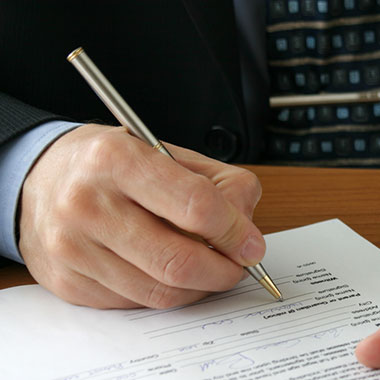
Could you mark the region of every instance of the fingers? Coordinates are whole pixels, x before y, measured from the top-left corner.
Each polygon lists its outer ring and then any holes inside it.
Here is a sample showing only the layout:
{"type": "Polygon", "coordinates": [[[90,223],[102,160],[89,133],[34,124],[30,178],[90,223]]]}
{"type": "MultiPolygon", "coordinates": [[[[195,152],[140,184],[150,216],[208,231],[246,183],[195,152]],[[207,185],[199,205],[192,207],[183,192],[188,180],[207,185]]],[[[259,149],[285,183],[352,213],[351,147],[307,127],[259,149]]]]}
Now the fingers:
{"type": "Polygon", "coordinates": [[[95,280],[73,271],[66,268],[61,271],[59,278],[55,278],[49,286],[52,291],[63,300],[75,305],[84,305],[99,309],[126,309],[142,307],[145,305],[134,302],[116,293],[105,287],[95,280]]]}
{"type": "Polygon", "coordinates": [[[168,286],[157,281],[128,262],[106,249],[94,245],[81,251],[81,249],[73,250],[61,256],[60,262],[66,267],[71,267],[71,272],[76,273],[69,278],[64,271],[60,278],[56,291],[59,296],[73,303],[80,304],[82,300],[87,304],[95,305],[102,308],[116,308],[131,307],[131,305],[141,305],[158,309],[173,307],[184,304],[191,303],[205,297],[208,293],[202,291],[182,289],[168,286]],[[93,292],[97,290],[102,290],[96,297],[93,292]],[[76,260],[69,256],[75,256],[76,260]]]}
{"type": "Polygon", "coordinates": [[[176,146],[171,144],[165,143],[165,145],[181,165],[192,171],[203,175],[210,179],[223,194],[223,196],[250,219],[252,219],[253,211],[260,199],[262,194],[261,184],[255,174],[250,171],[215,160],[193,151],[176,146]]]}
{"type": "Polygon", "coordinates": [[[153,150],[145,144],[135,144],[129,152],[118,152],[122,155],[114,162],[128,161],[130,153],[139,158],[133,167],[123,168],[119,167],[113,179],[121,192],[155,214],[168,220],[183,230],[202,236],[207,242],[239,264],[244,266],[255,265],[262,260],[265,250],[265,243],[261,234],[248,217],[242,214],[232,203],[227,200],[210,179],[185,169],[180,165],[169,158],[153,150]]]}
{"type": "Polygon", "coordinates": [[[366,366],[373,368],[380,368],[380,330],[368,337],[358,344],[355,353],[359,361],[366,366]]]}
{"type": "Polygon", "coordinates": [[[100,232],[94,237],[99,245],[105,246],[110,250],[139,269],[163,284],[173,287],[209,291],[223,291],[231,288],[242,278],[243,268],[224,256],[200,242],[192,239],[174,230],[164,221],[128,200],[117,197],[114,201],[113,208],[113,214],[104,219],[105,212],[102,213],[103,217],[93,221],[89,228],[88,234],[92,230],[100,232]]]}

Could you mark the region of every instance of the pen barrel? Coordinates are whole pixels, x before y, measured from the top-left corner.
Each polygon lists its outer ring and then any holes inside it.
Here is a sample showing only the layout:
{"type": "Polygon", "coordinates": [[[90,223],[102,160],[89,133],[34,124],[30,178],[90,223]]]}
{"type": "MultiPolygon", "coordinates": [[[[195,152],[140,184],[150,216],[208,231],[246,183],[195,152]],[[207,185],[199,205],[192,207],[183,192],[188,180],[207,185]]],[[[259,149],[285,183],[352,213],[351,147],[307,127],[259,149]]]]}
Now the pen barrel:
{"type": "Polygon", "coordinates": [[[259,282],[265,277],[268,275],[263,266],[261,265],[263,264],[258,264],[254,266],[245,267],[245,268],[250,275],[252,276],[259,282]]]}
{"type": "Polygon", "coordinates": [[[166,149],[162,144],[151,132],[121,96],[118,92],[88,56],[82,48],[78,48],[67,57],[68,61],[74,66],[106,106],[121,124],[121,125],[126,126],[131,133],[135,136],[146,142],[153,147],[163,153],[171,157],[170,153],[166,149]]]}

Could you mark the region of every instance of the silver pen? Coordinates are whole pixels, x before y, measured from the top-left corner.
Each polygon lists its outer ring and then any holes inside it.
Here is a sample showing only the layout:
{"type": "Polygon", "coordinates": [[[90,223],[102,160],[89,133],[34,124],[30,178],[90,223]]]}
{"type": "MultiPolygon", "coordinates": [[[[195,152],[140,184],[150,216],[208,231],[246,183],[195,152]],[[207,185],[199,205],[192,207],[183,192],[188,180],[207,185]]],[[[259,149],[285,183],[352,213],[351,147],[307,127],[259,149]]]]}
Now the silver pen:
{"type": "MultiPolygon", "coordinates": [[[[126,102],[102,73],[88,56],[82,47],[75,50],[68,55],[67,59],[75,67],[106,106],[121,124],[128,129],[129,132],[147,143],[164,154],[174,159],[168,150],[164,146],[150,131],[147,127],[126,102]]],[[[283,297],[261,264],[251,267],[246,267],[246,269],[275,299],[283,301],[283,297]]]]}

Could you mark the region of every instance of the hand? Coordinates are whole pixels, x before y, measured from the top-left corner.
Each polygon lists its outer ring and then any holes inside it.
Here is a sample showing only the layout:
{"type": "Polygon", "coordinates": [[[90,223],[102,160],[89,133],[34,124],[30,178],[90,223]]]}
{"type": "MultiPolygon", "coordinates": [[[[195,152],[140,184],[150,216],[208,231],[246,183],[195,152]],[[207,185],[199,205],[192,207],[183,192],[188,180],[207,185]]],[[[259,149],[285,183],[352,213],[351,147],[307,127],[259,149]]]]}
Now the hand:
{"type": "Polygon", "coordinates": [[[368,337],[357,345],[356,352],[355,352],[358,359],[361,363],[369,367],[374,368],[380,368],[380,329],[377,332],[368,337]]]}
{"type": "Polygon", "coordinates": [[[177,161],[171,159],[119,128],[87,124],[59,138],[39,159],[27,177],[22,191],[19,247],[29,271],[40,284],[68,302],[100,308],[128,308],[142,306],[157,308],[167,308],[196,301],[210,293],[231,288],[243,277],[243,266],[254,265],[261,261],[266,246],[261,234],[251,221],[254,208],[261,195],[260,185],[256,177],[248,171],[218,162],[191,151],[165,144],[177,161]],[[174,226],[202,237],[213,249],[181,233],[174,226]]]}

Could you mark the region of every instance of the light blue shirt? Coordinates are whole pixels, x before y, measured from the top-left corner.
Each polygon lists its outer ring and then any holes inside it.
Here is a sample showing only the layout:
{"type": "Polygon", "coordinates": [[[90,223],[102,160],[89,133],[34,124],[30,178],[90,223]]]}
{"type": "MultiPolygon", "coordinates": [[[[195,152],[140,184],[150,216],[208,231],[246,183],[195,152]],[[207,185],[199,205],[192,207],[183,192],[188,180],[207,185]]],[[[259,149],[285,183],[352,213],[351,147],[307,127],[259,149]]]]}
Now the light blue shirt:
{"type": "Polygon", "coordinates": [[[17,211],[19,198],[23,183],[29,171],[42,152],[60,136],[82,124],[59,121],[53,121],[41,125],[12,140],[0,148],[0,255],[22,263],[23,260],[18,249],[18,244],[16,234],[18,226],[16,224],[17,211]]]}

